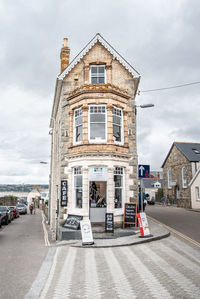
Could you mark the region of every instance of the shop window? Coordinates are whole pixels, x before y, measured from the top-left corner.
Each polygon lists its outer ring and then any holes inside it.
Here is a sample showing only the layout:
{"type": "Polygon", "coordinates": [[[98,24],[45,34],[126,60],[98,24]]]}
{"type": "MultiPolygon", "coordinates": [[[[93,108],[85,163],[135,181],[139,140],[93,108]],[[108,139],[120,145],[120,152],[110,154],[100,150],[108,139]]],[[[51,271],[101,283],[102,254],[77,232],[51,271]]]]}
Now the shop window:
{"type": "Polygon", "coordinates": [[[124,168],[116,167],[114,171],[114,189],[115,187],[114,194],[114,201],[115,209],[117,209],[122,208],[123,196],[123,169],[124,168]]]}
{"type": "Polygon", "coordinates": [[[90,142],[106,142],[106,106],[104,105],[91,105],[89,111],[89,138],[90,142]]]}
{"type": "Polygon", "coordinates": [[[171,175],[171,170],[169,169],[167,173],[168,181],[168,188],[171,189],[172,176],[171,175]]]}
{"type": "Polygon", "coordinates": [[[113,137],[115,142],[118,143],[122,143],[123,141],[122,130],[123,118],[122,109],[121,109],[114,107],[113,110],[112,115],[113,113],[113,137]]]}
{"type": "Polygon", "coordinates": [[[200,191],[198,186],[195,187],[196,196],[196,200],[200,200],[200,191]]]}
{"type": "Polygon", "coordinates": [[[182,167],[182,186],[183,188],[187,188],[187,176],[186,167],[182,167]]]}
{"type": "Polygon", "coordinates": [[[74,185],[75,201],[75,207],[78,208],[82,208],[82,168],[80,167],[76,167],[78,168],[74,168],[74,185]]]}
{"type": "Polygon", "coordinates": [[[104,84],[105,82],[105,66],[103,65],[91,65],[90,68],[90,75],[91,83],[94,84],[104,84]]]}
{"type": "Polygon", "coordinates": [[[74,144],[80,143],[82,140],[82,108],[81,108],[74,110],[74,144]]]}

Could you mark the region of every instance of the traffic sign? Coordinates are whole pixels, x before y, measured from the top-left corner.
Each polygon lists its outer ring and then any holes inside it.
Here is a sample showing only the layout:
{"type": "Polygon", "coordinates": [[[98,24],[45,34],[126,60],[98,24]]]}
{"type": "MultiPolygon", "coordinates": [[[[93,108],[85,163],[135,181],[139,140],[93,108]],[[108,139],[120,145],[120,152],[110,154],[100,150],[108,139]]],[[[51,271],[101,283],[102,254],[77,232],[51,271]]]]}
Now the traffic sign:
{"type": "Polygon", "coordinates": [[[149,178],[150,176],[150,165],[138,165],[138,177],[141,178],[149,178]]]}

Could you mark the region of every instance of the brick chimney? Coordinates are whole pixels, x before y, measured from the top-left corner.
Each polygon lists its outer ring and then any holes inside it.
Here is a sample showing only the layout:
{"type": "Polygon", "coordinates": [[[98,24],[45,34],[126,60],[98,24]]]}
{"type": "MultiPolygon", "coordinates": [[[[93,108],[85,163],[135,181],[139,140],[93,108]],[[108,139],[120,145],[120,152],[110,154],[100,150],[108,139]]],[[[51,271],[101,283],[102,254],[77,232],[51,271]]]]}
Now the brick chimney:
{"type": "Polygon", "coordinates": [[[64,38],[63,41],[63,45],[61,49],[60,55],[61,63],[61,74],[69,64],[70,48],[68,46],[68,38],[64,38]]]}

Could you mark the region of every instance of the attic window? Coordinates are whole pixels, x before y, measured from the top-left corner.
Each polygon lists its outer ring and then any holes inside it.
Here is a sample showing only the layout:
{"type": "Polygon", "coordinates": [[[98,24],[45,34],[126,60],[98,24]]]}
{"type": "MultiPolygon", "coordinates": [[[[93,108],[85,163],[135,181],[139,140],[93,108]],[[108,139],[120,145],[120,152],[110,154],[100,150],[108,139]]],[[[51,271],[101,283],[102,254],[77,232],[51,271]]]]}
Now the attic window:
{"type": "Polygon", "coordinates": [[[90,69],[90,73],[91,83],[94,84],[104,84],[105,82],[105,66],[103,65],[91,65],[90,69]]]}
{"type": "Polygon", "coordinates": [[[193,150],[195,154],[200,154],[200,151],[194,148],[191,150],[193,150]]]}

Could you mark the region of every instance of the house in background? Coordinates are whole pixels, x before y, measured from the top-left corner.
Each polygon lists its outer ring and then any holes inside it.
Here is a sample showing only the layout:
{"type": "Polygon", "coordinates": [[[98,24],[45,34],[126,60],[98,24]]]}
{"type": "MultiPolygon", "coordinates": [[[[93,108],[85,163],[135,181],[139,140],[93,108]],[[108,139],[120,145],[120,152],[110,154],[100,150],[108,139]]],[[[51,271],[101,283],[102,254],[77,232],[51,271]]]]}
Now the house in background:
{"type": "Polygon", "coordinates": [[[155,200],[156,200],[156,193],[159,191],[157,190],[163,188],[163,180],[158,178],[142,178],[141,181],[141,186],[146,195],[147,194],[148,194],[150,199],[155,200]]]}
{"type": "Polygon", "coordinates": [[[192,209],[196,209],[200,210],[200,166],[197,171],[191,181],[189,185],[191,189],[191,207],[192,209]]]}
{"type": "Polygon", "coordinates": [[[61,52],[61,72],[57,79],[51,118],[51,132],[52,141],[51,156],[50,215],[50,222],[51,228],[59,238],[60,229],[68,215],[80,216],[84,219],[90,219],[92,223],[105,223],[105,212],[114,213],[114,225],[122,225],[125,202],[137,202],[138,190],[138,183],[136,135],[136,124],[135,99],[141,75],[98,33],[70,63],[70,50],[66,37],[61,52]]]}
{"type": "Polygon", "coordinates": [[[162,166],[163,170],[163,183],[164,193],[165,197],[174,202],[180,207],[191,208],[192,206],[191,199],[191,195],[190,184],[189,184],[200,166],[200,143],[192,143],[178,142],[174,142],[162,166]]]}

